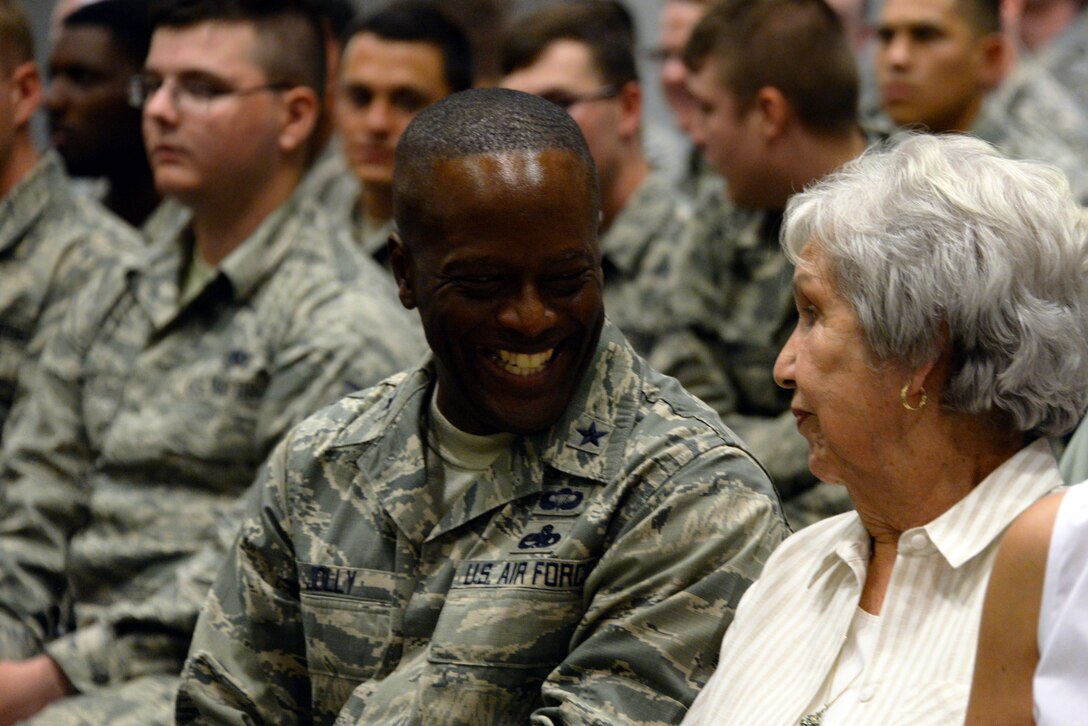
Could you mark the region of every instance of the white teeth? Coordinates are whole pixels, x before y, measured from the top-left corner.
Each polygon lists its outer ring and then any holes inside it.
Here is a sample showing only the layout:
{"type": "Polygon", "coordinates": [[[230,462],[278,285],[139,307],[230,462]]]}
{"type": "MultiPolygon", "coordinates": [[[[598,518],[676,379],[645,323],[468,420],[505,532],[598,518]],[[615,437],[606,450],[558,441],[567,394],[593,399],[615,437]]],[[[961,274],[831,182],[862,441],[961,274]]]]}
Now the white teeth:
{"type": "Polygon", "coordinates": [[[538,353],[518,353],[499,349],[492,352],[490,357],[506,371],[514,375],[529,376],[537,374],[544,370],[554,354],[554,348],[538,353]]]}

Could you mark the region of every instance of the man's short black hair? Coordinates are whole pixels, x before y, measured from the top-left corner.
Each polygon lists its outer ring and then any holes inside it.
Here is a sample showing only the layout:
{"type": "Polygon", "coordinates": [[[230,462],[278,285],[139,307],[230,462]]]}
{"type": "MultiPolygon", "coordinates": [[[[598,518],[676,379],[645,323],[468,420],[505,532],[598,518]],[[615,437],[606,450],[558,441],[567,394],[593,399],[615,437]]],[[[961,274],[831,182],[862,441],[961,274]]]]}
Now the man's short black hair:
{"type": "Polygon", "coordinates": [[[508,28],[503,38],[501,55],[502,71],[504,75],[532,66],[551,43],[561,40],[571,40],[587,45],[595,68],[605,83],[618,86],[639,80],[635,55],[635,30],[633,18],[622,3],[611,0],[591,0],[577,3],[569,2],[543,7],[520,18],[508,28]]]}
{"type": "Polygon", "coordinates": [[[348,39],[362,33],[368,33],[387,41],[416,42],[435,46],[443,57],[444,77],[452,94],[472,87],[474,78],[473,55],[470,42],[463,29],[432,3],[409,0],[404,2],[397,2],[374,13],[361,17],[352,24],[348,32],[348,39]]]}
{"type": "Polygon", "coordinates": [[[151,39],[152,29],[148,0],[99,0],[90,4],[80,7],[65,17],[62,24],[66,28],[93,26],[105,28],[111,34],[116,45],[135,66],[140,67],[146,58],[151,39]]]}
{"type": "Polygon", "coordinates": [[[152,0],[151,21],[153,28],[183,28],[206,22],[248,22],[254,25],[258,38],[257,61],[271,83],[286,83],[310,87],[319,97],[323,96],[327,69],[320,13],[316,9],[313,0],[152,0]]]}
{"type": "Polygon", "coordinates": [[[437,160],[479,155],[557,150],[572,153],[580,159],[586,173],[586,187],[594,197],[592,207],[595,225],[600,202],[596,168],[581,130],[564,109],[537,96],[507,89],[489,88],[464,91],[447,97],[423,109],[406,128],[397,145],[393,181],[393,205],[396,224],[405,242],[410,245],[417,237],[427,213],[425,208],[427,200],[449,191],[434,188],[433,165],[437,160]]]}

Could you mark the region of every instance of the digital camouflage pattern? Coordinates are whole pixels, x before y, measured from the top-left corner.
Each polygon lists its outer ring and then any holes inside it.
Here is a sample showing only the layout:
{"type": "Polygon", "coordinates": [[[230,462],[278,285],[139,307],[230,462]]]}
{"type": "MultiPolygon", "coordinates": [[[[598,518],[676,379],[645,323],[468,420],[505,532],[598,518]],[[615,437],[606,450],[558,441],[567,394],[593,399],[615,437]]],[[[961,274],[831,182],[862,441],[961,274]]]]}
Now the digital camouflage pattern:
{"type": "Polygon", "coordinates": [[[424,425],[434,380],[432,363],[344,399],[299,425],[276,450],[250,505],[241,536],[201,613],[178,699],[179,723],[216,719],[221,723],[460,724],[677,724],[716,664],[720,640],[741,595],[786,532],[767,476],[705,406],[648,367],[609,322],[590,368],[563,418],[542,434],[519,438],[448,512],[427,489],[424,425]]]}
{"type": "Polygon", "coordinates": [[[1088,108],[1088,11],[1082,9],[1074,20],[1064,29],[1060,35],[1050,41],[1033,60],[1043,67],[1076,98],[1081,108],[1088,108]]]}
{"type": "Polygon", "coordinates": [[[74,195],[57,152],[49,150],[39,162],[0,202],[0,320],[0,438],[17,400],[24,399],[36,362],[47,342],[55,335],[72,296],[90,277],[140,248],[140,242],[134,231],[95,202],[74,195]]]}
{"type": "MultiPolygon", "coordinates": [[[[653,367],[678,379],[687,390],[710,404],[766,467],[786,503],[817,484],[808,467],[808,444],[796,429],[795,421],[789,410],[790,392],[777,386],[773,377],[773,365],[797,320],[792,291],[792,268],[777,242],[782,214],[734,208],[719,189],[708,188],[698,203],[694,217],[677,251],[676,271],[669,308],[676,321],[676,331],[658,341],[648,357],[653,367]]],[[[825,515],[844,510],[842,499],[828,511],[822,506],[813,512],[789,519],[795,528],[825,515]]]]}
{"type": "Polygon", "coordinates": [[[991,143],[1009,158],[1043,161],[1061,169],[1069,180],[1074,196],[1082,204],[1088,204],[1088,108],[1050,74],[1047,68],[1037,63],[1021,62],[996,90],[987,97],[970,133],[991,143]]]}
{"type": "MultiPolygon", "coordinates": [[[[179,673],[204,592],[174,581],[178,569],[217,533],[271,449],[294,423],[348,391],[368,386],[418,358],[423,349],[417,322],[396,302],[394,292],[377,269],[347,285],[338,266],[343,258],[320,211],[296,199],[275,212],[219,266],[219,272],[187,302],[179,300],[179,280],[187,263],[187,233],[163,239],[137,264],[119,266],[85,287],[41,358],[40,373],[24,414],[9,431],[0,486],[6,500],[0,523],[0,658],[25,658],[43,650],[57,661],[78,692],[91,693],[152,674],[179,673]]],[[[80,699],[70,699],[67,707],[78,711],[80,699]]]]}
{"type": "Polygon", "coordinates": [[[667,314],[668,291],[674,283],[673,261],[679,240],[690,219],[690,211],[680,203],[675,192],[664,175],[650,174],[634,192],[608,229],[600,237],[604,278],[603,299],[609,319],[616,324],[639,353],[645,355],[661,335],[674,327],[674,319],[667,314]]]}

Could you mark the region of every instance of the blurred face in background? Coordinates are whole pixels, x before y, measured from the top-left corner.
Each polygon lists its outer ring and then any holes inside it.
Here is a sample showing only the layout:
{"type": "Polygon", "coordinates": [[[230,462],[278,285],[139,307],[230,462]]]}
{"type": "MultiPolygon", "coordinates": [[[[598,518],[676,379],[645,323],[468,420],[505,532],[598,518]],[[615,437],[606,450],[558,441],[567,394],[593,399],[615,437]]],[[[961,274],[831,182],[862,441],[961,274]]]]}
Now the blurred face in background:
{"type": "Polygon", "coordinates": [[[668,0],[663,7],[660,22],[658,59],[661,64],[660,77],[665,99],[673,113],[679,127],[686,133],[690,133],[695,109],[695,101],[687,88],[689,73],[682,60],[683,50],[695,26],[705,13],[706,9],[705,3],[689,0],[668,0]]]}
{"type": "Polygon", "coordinates": [[[598,170],[602,191],[612,188],[627,150],[623,142],[623,136],[637,133],[641,106],[629,102],[628,96],[638,85],[633,83],[618,87],[607,84],[594,62],[589,46],[576,40],[560,39],[548,44],[532,64],[509,73],[500,83],[503,87],[540,96],[565,108],[581,129],[598,170]]]}
{"type": "Polygon", "coordinates": [[[421,42],[387,40],[365,31],[353,37],[348,43],[341,66],[336,111],[337,123],[351,168],[364,185],[391,185],[396,147],[404,130],[420,110],[450,94],[442,54],[437,46],[421,42]]]}
{"type": "Polygon", "coordinates": [[[886,0],[877,30],[876,70],[885,112],[899,125],[921,125],[933,133],[968,130],[977,116],[985,95],[999,82],[1004,61],[1004,41],[999,33],[980,33],[959,8],[959,0],[886,0]]]}
{"type": "Polygon", "coordinates": [[[70,173],[76,176],[104,176],[119,157],[131,158],[143,153],[140,111],[130,106],[128,99],[128,82],[139,71],[141,62],[128,57],[107,28],[93,25],[61,27],[49,61],[50,81],[45,98],[52,143],[64,159],[70,173]]]}

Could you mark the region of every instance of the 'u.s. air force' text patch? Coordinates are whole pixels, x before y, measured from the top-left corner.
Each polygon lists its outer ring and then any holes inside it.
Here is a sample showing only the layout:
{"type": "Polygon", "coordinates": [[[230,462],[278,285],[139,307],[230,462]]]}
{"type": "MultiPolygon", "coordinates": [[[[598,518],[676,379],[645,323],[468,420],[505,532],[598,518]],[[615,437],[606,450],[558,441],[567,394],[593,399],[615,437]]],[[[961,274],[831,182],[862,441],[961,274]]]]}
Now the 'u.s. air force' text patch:
{"type": "Polygon", "coordinates": [[[514,587],[553,590],[577,590],[581,588],[593,566],[593,561],[585,560],[580,561],[541,559],[515,559],[511,560],[477,560],[465,561],[459,566],[453,583],[453,587],[514,587]]]}

